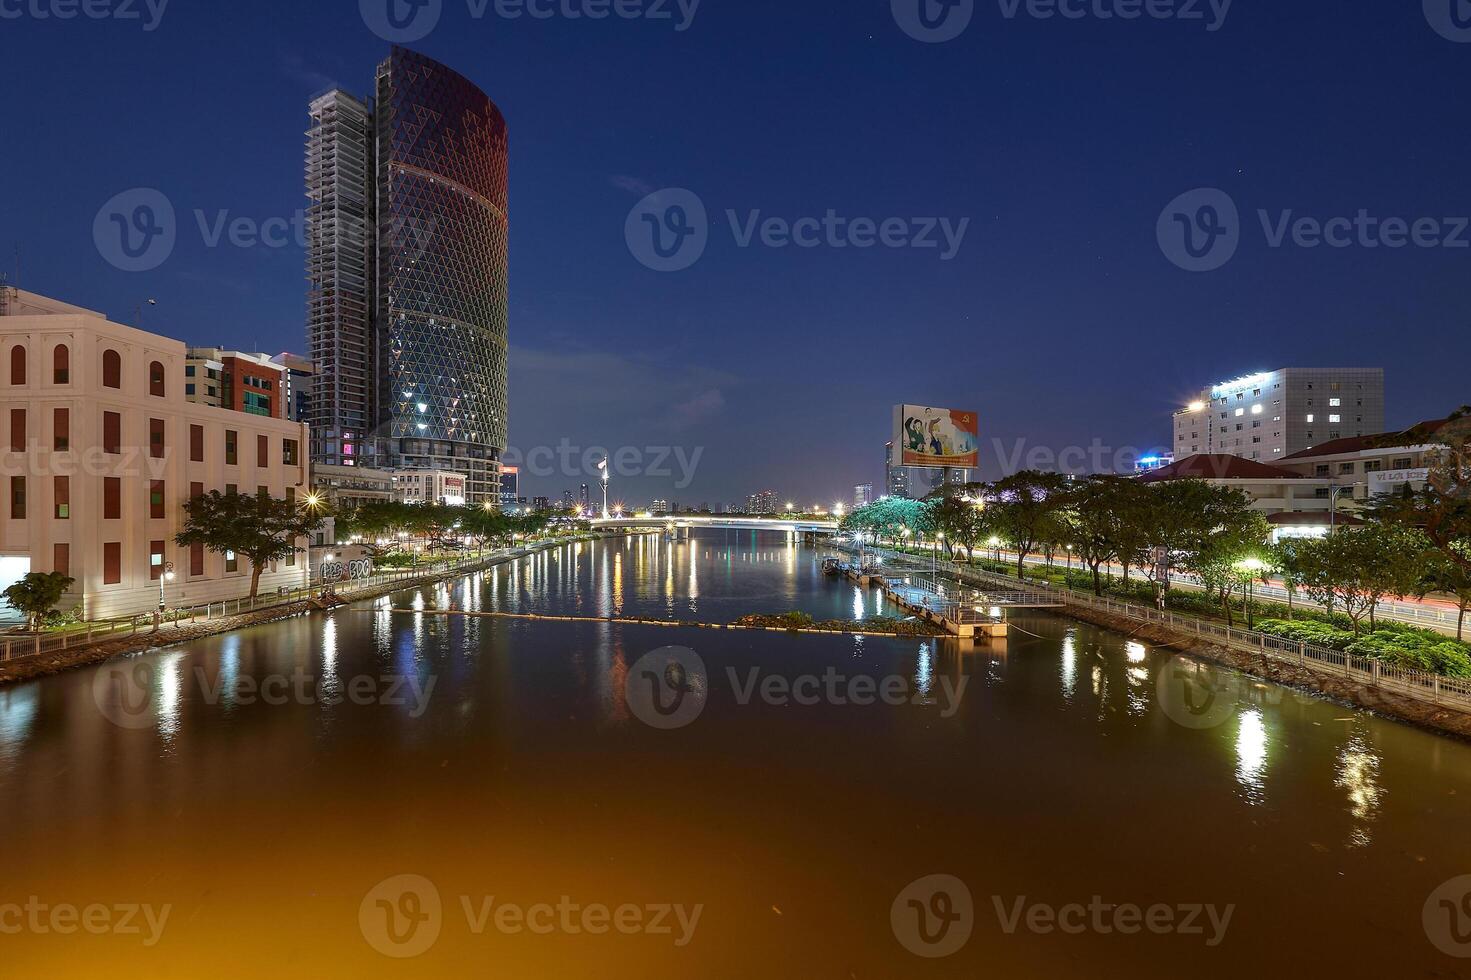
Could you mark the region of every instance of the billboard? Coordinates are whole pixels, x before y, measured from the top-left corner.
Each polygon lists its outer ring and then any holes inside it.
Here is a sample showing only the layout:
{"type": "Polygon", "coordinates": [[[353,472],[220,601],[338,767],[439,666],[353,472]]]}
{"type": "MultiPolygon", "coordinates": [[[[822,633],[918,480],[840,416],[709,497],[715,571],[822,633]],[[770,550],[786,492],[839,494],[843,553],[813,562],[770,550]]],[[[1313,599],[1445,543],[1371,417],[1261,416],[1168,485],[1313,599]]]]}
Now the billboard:
{"type": "Polygon", "coordinates": [[[897,464],[912,467],[979,469],[979,451],[978,416],[974,412],[907,405],[894,407],[894,443],[901,451],[897,464]]]}

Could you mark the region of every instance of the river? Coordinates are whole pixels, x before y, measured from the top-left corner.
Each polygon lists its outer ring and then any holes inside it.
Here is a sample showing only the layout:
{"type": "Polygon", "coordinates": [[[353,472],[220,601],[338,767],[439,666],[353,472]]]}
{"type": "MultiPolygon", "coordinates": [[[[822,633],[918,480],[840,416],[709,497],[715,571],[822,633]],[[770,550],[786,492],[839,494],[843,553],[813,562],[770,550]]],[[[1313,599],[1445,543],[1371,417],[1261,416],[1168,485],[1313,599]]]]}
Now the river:
{"type": "Polygon", "coordinates": [[[684,544],[643,537],[567,546],[453,582],[0,689],[0,951],[7,975],[176,977],[429,975],[530,977],[1317,976],[1471,977],[1470,915],[1471,783],[1471,746],[1345,707],[1199,665],[1046,611],[1013,613],[1011,639],[990,643],[438,616],[435,609],[603,616],[614,612],[724,623],[752,611],[849,618],[888,613],[878,595],[820,575],[819,554],[780,535],[703,531],[684,544]]]}

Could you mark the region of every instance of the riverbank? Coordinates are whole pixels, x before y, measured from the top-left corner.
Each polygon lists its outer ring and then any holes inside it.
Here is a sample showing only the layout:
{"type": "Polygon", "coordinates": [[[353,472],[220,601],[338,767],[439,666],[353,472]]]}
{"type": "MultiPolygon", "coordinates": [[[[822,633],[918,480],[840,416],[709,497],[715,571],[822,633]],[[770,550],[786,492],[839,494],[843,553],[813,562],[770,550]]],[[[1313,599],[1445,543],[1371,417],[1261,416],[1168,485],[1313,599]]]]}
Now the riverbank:
{"type": "MultiPolygon", "coordinates": [[[[1308,644],[1283,644],[1291,650],[1268,647],[1268,639],[1244,630],[1231,630],[1155,610],[1035,583],[1061,600],[1066,617],[1095,625],[1239,671],[1256,678],[1325,697],[1355,709],[1364,710],[1445,735],[1471,740],[1471,713],[1450,702],[1449,679],[1434,679],[1432,688],[1408,687],[1392,673],[1367,673],[1351,666],[1352,657],[1338,653],[1341,660],[1332,662],[1316,660],[1308,644]],[[1405,693],[1394,689],[1395,685],[1406,686],[1405,693]]],[[[1016,579],[977,569],[954,566],[944,570],[961,584],[981,589],[1014,586],[1016,579]]],[[[844,544],[833,545],[841,550],[852,551],[844,544]]]]}
{"type": "MultiPolygon", "coordinates": [[[[165,625],[156,631],[142,631],[86,644],[0,662],[0,687],[107,661],[115,657],[147,652],[249,627],[277,622],[324,608],[318,601],[304,600],[202,621],[165,625]]],[[[466,564],[377,583],[342,596],[349,603],[373,599],[405,589],[428,585],[511,562],[530,555],[580,541],[594,540],[617,535],[603,533],[545,542],[489,554],[466,564]]]]}

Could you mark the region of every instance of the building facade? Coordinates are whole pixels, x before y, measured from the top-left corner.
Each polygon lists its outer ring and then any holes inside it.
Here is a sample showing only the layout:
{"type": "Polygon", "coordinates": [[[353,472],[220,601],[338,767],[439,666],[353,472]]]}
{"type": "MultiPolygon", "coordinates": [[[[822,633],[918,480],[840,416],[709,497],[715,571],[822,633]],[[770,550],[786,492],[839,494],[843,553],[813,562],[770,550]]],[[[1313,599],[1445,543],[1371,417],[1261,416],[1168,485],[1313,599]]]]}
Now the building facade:
{"type": "Polygon", "coordinates": [[[854,509],[862,508],[874,501],[873,484],[860,484],[854,487],[853,505],[854,509]]]}
{"type": "Polygon", "coordinates": [[[392,474],[395,497],[401,502],[413,504],[434,504],[457,507],[467,505],[467,478],[462,472],[451,470],[399,470],[392,474]]]}
{"type": "Polygon", "coordinates": [[[503,466],[501,470],[501,483],[500,506],[503,510],[509,510],[525,502],[519,493],[519,467],[503,466]]]}
{"type": "Polygon", "coordinates": [[[908,468],[895,463],[894,443],[890,442],[885,444],[885,492],[887,496],[901,498],[909,498],[911,494],[908,468]]]}
{"type": "Polygon", "coordinates": [[[1286,368],[1240,378],[1205,389],[1173,417],[1174,458],[1180,459],[1199,454],[1228,454],[1262,462],[1272,463],[1323,442],[1380,432],[1384,428],[1385,402],[1383,369],[1377,368],[1286,368]]]}
{"type": "Polygon", "coordinates": [[[310,418],[312,393],[314,388],[315,368],[313,362],[302,356],[283,351],[270,359],[284,369],[284,382],[286,386],[283,399],[287,418],[294,421],[306,421],[310,418]]]}
{"type": "MultiPolygon", "coordinates": [[[[187,347],[181,342],[111,322],[100,314],[12,289],[0,321],[0,417],[5,423],[3,512],[0,516],[0,562],[13,578],[31,571],[61,571],[76,580],[63,605],[92,620],[156,610],[162,600],[171,608],[248,595],[252,569],[244,558],[173,543],[184,524],[184,503],[208,491],[258,493],[289,499],[303,497],[307,483],[306,429],[298,423],[189,401],[185,395],[187,347]]],[[[260,585],[262,593],[306,584],[305,555],[294,555],[264,570],[260,585]]]]}
{"type": "Polygon", "coordinates": [[[190,347],[187,352],[185,371],[185,397],[189,401],[272,418],[289,418],[288,401],[289,384],[287,369],[264,355],[209,348],[190,347]]]}
{"type": "Polygon", "coordinates": [[[508,135],[505,120],[493,102],[463,76],[414,52],[396,46],[378,69],[375,96],[370,102],[336,90],[313,100],[307,140],[309,342],[318,373],[313,404],[314,457],[328,463],[461,472],[471,503],[500,502],[499,460],[507,440],[507,242],[508,135]]]}

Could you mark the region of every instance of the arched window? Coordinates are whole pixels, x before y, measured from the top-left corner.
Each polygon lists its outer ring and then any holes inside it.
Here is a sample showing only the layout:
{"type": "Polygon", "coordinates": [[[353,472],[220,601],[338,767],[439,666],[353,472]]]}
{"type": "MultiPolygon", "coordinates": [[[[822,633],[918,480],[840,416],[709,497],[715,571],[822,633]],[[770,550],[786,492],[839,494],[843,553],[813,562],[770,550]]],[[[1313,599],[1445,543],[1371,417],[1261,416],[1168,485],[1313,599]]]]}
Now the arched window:
{"type": "Polygon", "coordinates": [[[11,347],[10,356],[10,384],[15,385],[26,385],[26,349],[19,345],[11,347]]]}
{"type": "Polygon", "coordinates": [[[53,351],[53,383],[59,385],[69,384],[69,347],[63,344],[55,347],[53,351]]]}
{"type": "Polygon", "coordinates": [[[103,352],[102,361],[102,381],[104,386],[115,389],[121,389],[121,358],[117,351],[109,349],[103,352]]]}
{"type": "Polygon", "coordinates": [[[160,361],[152,361],[149,367],[149,386],[150,396],[165,397],[165,377],[164,368],[160,361]]]}

